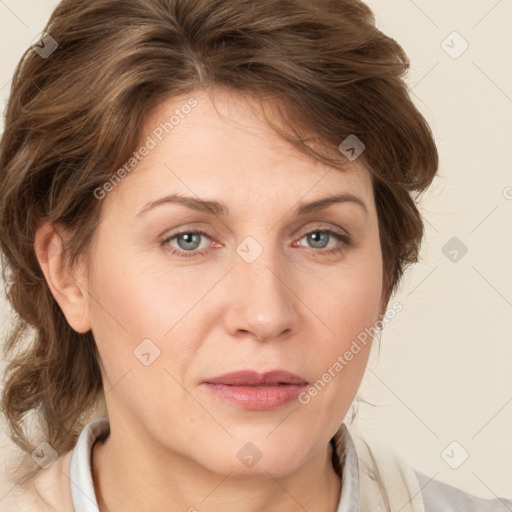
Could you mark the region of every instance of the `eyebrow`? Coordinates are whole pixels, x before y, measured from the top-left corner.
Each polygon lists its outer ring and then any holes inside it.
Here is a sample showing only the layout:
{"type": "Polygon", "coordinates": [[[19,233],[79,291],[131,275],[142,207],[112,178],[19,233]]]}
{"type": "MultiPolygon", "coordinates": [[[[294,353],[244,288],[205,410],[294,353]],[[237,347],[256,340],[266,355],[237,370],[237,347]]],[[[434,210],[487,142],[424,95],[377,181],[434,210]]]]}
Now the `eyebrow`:
{"type": "MultiPolygon", "coordinates": [[[[222,202],[210,200],[205,200],[179,194],[172,194],[146,204],[135,217],[141,217],[156,207],[167,204],[179,204],[193,210],[199,211],[218,216],[229,216],[229,210],[226,204],[222,202]]],[[[368,208],[362,199],[350,193],[345,193],[341,194],[329,196],[307,203],[300,203],[296,210],[296,215],[303,215],[325,209],[333,204],[342,203],[353,203],[359,205],[363,210],[366,216],[368,216],[368,208]]]]}

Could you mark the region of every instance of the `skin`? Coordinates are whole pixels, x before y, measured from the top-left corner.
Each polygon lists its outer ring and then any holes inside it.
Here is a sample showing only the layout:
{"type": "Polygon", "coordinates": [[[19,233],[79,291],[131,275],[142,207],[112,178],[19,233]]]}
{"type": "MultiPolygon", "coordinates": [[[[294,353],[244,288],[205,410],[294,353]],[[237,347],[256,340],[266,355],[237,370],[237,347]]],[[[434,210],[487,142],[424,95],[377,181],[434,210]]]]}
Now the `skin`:
{"type": "MultiPolygon", "coordinates": [[[[205,90],[194,92],[198,104],[104,200],[101,220],[89,252],[89,261],[70,273],[60,252],[45,258],[45,248],[60,248],[64,231],[46,224],[39,229],[35,242],[42,248],[40,262],[50,287],[71,326],[80,333],[92,329],[100,353],[111,435],[93,449],[93,477],[98,503],[102,512],[161,511],[289,511],[310,510],[335,512],[342,484],[332,468],[330,440],[341,424],[360,385],[367,364],[371,342],[306,405],[294,402],[272,411],[243,410],[210,394],[201,384],[204,379],[243,369],[267,370],[286,369],[314,383],[385,310],[378,222],[369,172],[356,160],[343,172],[307,157],[278,137],[256,114],[253,104],[234,94],[218,95],[215,108],[205,90]],[[225,202],[230,215],[214,215],[169,202],[137,216],[146,204],[172,193],[225,202]],[[298,204],[341,193],[352,193],[365,203],[367,212],[354,202],[334,203],[326,209],[300,216],[295,213],[298,204]],[[135,348],[147,337],[160,349],[160,356],[146,367],[134,355],[135,348]],[[246,262],[235,250],[250,235],[264,250],[253,263],[246,262]],[[240,462],[236,454],[248,441],[257,446],[263,457],[250,469],[240,462]],[[306,236],[327,229],[351,235],[350,246],[332,237],[306,236]],[[173,236],[177,230],[208,232],[193,243],[173,236]],[[172,254],[168,249],[195,252],[191,258],[172,254]],[[330,255],[325,251],[337,247],[341,250],[330,255]]],[[[192,95],[167,99],[147,115],[144,138],[192,95]]]]}

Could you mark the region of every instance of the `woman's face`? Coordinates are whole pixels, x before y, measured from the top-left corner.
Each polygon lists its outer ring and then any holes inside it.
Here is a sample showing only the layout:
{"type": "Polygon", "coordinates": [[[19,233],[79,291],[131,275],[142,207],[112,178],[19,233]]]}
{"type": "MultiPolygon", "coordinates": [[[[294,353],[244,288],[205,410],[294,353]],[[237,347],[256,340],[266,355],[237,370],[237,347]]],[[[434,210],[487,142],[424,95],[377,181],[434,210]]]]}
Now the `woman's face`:
{"type": "Polygon", "coordinates": [[[182,109],[190,96],[172,99],[159,105],[148,115],[140,164],[103,197],[102,219],[91,247],[91,264],[86,310],[100,354],[110,423],[150,448],[182,456],[218,473],[282,476],[293,471],[323,449],[340,426],[360,384],[368,360],[370,344],[360,344],[350,361],[344,356],[360,333],[373,326],[383,310],[382,267],[377,218],[369,172],[355,161],[350,169],[343,172],[307,158],[277,137],[238,96],[219,96],[215,109],[204,91],[196,92],[197,106],[182,109]],[[316,393],[306,386],[232,387],[204,383],[224,374],[246,370],[262,373],[277,370],[289,371],[311,385],[320,380],[316,393]],[[319,209],[307,205],[342,193],[356,196],[356,201],[333,202],[319,209]],[[169,121],[177,108],[180,114],[174,128],[169,121]],[[175,195],[189,199],[177,202],[171,200],[175,195]]]}

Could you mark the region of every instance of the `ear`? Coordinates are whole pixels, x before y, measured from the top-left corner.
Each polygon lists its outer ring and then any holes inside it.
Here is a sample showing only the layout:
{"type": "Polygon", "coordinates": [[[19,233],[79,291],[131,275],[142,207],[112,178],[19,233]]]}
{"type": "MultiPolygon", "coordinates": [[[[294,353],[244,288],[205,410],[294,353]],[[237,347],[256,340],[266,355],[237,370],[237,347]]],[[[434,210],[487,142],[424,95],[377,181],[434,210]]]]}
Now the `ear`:
{"type": "Polygon", "coordinates": [[[78,282],[82,279],[72,273],[68,266],[68,260],[63,251],[65,230],[46,222],[36,231],[34,247],[36,255],[49,288],[53,296],[59,305],[70,326],[76,331],[80,333],[88,332],[91,328],[88,303],[89,295],[85,287],[86,283],[78,282]]]}

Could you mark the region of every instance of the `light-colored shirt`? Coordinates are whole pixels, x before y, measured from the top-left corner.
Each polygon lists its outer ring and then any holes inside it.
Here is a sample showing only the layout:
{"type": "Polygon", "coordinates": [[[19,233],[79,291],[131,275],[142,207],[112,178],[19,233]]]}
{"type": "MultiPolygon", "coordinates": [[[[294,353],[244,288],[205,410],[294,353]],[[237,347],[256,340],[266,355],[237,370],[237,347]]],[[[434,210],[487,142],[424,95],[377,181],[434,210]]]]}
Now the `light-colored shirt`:
{"type": "MultiPolygon", "coordinates": [[[[352,436],[347,427],[343,423],[341,440],[336,452],[341,462],[342,486],[337,512],[512,512],[512,499],[501,498],[489,499],[481,498],[431,478],[409,466],[402,458],[388,450],[380,451],[357,436],[352,436]]],[[[61,456],[48,468],[43,470],[33,479],[31,489],[15,487],[0,501],[0,512],[99,512],[97,504],[92,476],[92,449],[95,442],[109,434],[109,418],[105,416],[89,423],[82,431],[73,450],[61,456]]]]}

